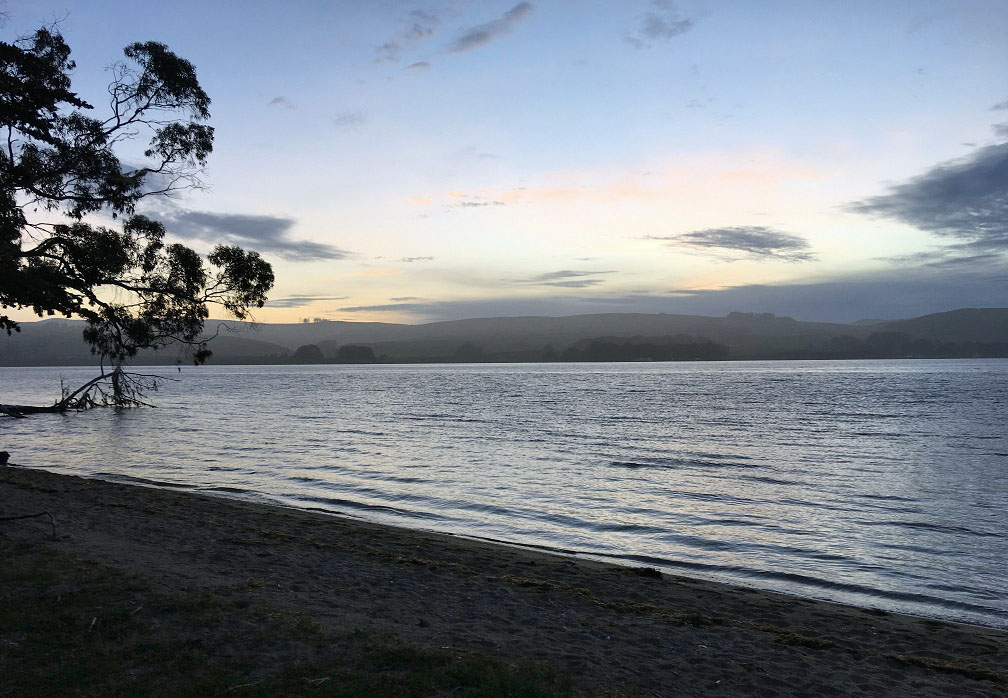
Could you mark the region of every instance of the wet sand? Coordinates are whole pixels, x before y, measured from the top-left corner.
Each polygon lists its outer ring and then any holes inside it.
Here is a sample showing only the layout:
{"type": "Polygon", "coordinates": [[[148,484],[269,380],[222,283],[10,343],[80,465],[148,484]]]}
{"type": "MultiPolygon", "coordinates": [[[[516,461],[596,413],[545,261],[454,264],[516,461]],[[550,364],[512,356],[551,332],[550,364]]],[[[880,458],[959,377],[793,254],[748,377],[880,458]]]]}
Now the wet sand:
{"type": "Polygon", "coordinates": [[[585,685],[639,686],[643,696],[1008,696],[1008,632],[846,606],[451,536],[380,525],[319,513],[177,491],[106,482],[17,467],[0,467],[0,517],[50,511],[57,527],[54,543],[48,517],[0,522],[0,562],[17,546],[36,540],[73,555],[141,575],[154,585],[222,592],[239,584],[255,589],[264,603],[299,611],[335,629],[381,629],[423,646],[463,648],[500,656],[539,659],[570,672],[585,685]]]}

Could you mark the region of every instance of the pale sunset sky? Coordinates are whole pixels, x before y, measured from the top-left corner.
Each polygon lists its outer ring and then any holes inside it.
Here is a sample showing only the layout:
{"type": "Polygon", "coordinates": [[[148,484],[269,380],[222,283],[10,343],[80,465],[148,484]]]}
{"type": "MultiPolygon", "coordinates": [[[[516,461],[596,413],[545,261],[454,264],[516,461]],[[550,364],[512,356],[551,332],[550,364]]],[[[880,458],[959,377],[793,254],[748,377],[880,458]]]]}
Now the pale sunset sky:
{"type": "Polygon", "coordinates": [[[204,252],[220,241],[258,250],[274,265],[278,283],[258,320],[289,323],[300,318],[409,322],[505,315],[562,315],[595,312],[676,312],[721,315],[733,310],[771,312],[810,321],[897,318],[963,307],[1008,306],[1008,0],[750,2],[635,0],[604,2],[539,1],[147,2],[7,0],[3,39],[9,41],[55,19],[74,54],[74,88],[102,114],[108,67],[131,41],[157,40],[193,63],[209,96],[216,143],[205,177],[210,188],[146,206],[176,238],[204,252]]]}

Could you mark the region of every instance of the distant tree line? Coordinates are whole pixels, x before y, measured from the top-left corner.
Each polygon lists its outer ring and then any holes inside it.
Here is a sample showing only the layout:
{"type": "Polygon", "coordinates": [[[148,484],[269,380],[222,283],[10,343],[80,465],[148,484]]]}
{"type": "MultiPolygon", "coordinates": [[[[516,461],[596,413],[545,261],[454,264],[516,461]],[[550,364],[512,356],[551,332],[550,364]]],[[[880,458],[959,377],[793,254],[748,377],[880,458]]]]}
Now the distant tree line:
{"type": "Polygon", "coordinates": [[[583,340],[564,350],[560,356],[560,360],[573,362],[584,361],[622,362],[629,361],[671,361],[724,360],[729,357],[729,347],[708,339],[681,336],[651,338],[603,338],[583,340]]]}
{"type": "Polygon", "coordinates": [[[835,337],[830,340],[828,352],[837,358],[985,358],[1008,357],[1008,342],[942,342],[916,337],[899,331],[882,331],[873,333],[863,340],[849,335],[835,337]]]}
{"type": "Polygon", "coordinates": [[[263,363],[272,364],[324,364],[328,363],[345,364],[371,364],[378,363],[378,359],[375,355],[373,349],[369,346],[349,344],[338,347],[334,358],[326,358],[319,346],[312,344],[299,346],[292,355],[271,355],[267,357],[262,357],[263,363]]]}
{"type": "Polygon", "coordinates": [[[627,338],[607,337],[583,339],[558,352],[550,343],[538,348],[530,347],[500,351],[488,351],[475,342],[464,342],[450,355],[438,357],[398,357],[392,359],[382,356],[382,362],[403,363],[484,363],[595,362],[723,360],[729,357],[729,347],[704,338],[696,338],[684,335],[648,338],[640,337],[627,338]]]}
{"type": "Polygon", "coordinates": [[[907,358],[977,358],[1008,357],[1008,342],[938,342],[895,331],[880,331],[863,338],[847,335],[840,335],[799,348],[762,350],[756,347],[731,349],[726,345],[706,338],[683,335],[652,337],[603,337],[583,339],[559,350],[549,343],[539,347],[521,347],[500,351],[492,351],[473,341],[462,342],[452,350],[449,344],[440,355],[376,354],[372,346],[349,344],[338,346],[334,354],[324,354],[318,345],[307,343],[292,353],[237,359],[222,356],[212,361],[219,363],[307,364],[444,363],[619,362],[660,361],[715,361],[749,359],[884,359],[907,358]]]}

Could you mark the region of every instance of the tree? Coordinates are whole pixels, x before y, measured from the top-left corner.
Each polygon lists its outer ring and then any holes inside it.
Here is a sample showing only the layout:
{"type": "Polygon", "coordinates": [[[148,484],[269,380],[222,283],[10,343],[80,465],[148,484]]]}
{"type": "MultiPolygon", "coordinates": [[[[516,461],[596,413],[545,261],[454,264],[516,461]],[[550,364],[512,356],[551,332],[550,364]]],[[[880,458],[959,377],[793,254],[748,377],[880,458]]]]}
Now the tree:
{"type": "MultiPolygon", "coordinates": [[[[156,42],[135,43],[124,48],[125,61],[112,65],[108,94],[109,113],[103,120],[89,115],[94,108],[71,90],[70,72],[76,67],[69,48],[56,28],[45,28],[12,43],[0,42],[0,134],[6,139],[0,150],[0,310],[30,308],[38,315],[78,316],[87,321],[84,337],[97,355],[113,364],[111,404],[140,404],[136,395],[123,390],[123,363],[142,349],[176,345],[186,348],[197,365],[211,355],[202,334],[210,304],[218,304],[236,318],[245,319],[253,308],[262,307],[274,280],[272,268],[259,254],[220,244],[204,259],[187,245],[165,242],[166,229],[160,222],[135,212],[141,199],[201,185],[199,176],[212,150],[214,130],[208,124],[210,99],[199,84],[193,65],[156,42]],[[141,136],[148,137],[141,166],[122,162],[116,151],[130,146],[141,136]],[[88,221],[89,214],[102,214],[122,223],[117,229],[88,221]]],[[[19,331],[18,323],[0,311],[0,330],[19,331]]],[[[77,395],[62,407],[88,404],[77,395]]]]}
{"type": "Polygon", "coordinates": [[[335,359],[336,363],[345,364],[370,364],[377,363],[377,359],[371,346],[347,344],[339,347],[336,352],[335,359]]]}
{"type": "Polygon", "coordinates": [[[306,344],[298,347],[292,357],[295,362],[304,364],[311,363],[322,363],[326,360],[321,350],[316,344],[306,344]]]}

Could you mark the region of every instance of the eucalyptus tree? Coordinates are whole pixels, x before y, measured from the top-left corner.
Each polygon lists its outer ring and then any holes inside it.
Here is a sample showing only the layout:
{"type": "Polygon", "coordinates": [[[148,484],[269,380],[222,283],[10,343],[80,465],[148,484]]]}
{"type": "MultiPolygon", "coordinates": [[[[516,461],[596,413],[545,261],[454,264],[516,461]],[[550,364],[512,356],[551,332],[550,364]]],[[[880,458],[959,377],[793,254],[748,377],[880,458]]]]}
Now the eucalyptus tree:
{"type": "Polygon", "coordinates": [[[132,43],[124,49],[124,59],[110,67],[106,113],[95,117],[95,108],[71,89],[71,74],[75,67],[68,45],[56,28],[43,28],[14,42],[0,42],[0,279],[0,328],[8,335],[20,328],[7,309],[30,309],[39,316],[79,317],[85,320],[84,338],[101,358],[102,376],[48,408],[25,409],[56,411],[99,404],[141,405],[143,390],[151,385],[141,376],[124,371],[122,365],[143,348],[183,347],[197,364],[211,356],[202,331],[214,303],[238,319],[246,319],[252,309],[262,307],[274,279],[271,266],[255,252],[219,244],[205,258],[186,245],[166,241],[166,229],[159,221],[136,212],[141,200],[201,185],[200,175],[213,148],[214,129],[208,125],[210,99],[200,85],[193,65],[158,42],[132,43]],[[134,150],[138,166],[119,153],[134,150]]]}

